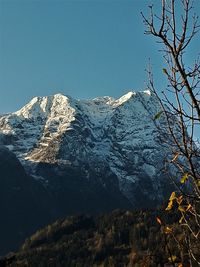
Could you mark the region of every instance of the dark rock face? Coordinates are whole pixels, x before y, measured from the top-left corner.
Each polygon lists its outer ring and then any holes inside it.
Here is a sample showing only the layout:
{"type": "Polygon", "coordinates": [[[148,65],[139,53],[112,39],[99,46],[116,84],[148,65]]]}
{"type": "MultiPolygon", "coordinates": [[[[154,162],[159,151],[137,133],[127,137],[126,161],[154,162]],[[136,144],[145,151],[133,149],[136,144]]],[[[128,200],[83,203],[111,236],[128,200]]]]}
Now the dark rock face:
{"type": "Polygon", "coordinates": [[[85,172],[80,169],[82,168],[67,167],[69,168],[64,169],[57,165],[52,165],[45,163],[40,163],[38,166],[37,173],[48,180],[47,190],[52,193],[55,202],[61,215],[63,216],[66,214],[84,213],[95,214],[102,212],[109,211],[118,207],[128,209],[133,208],[131,204],[125,196],[121,193],[117,184],[117,177],[113,176],[113,177],[105,175],[104,179],[108,180],[106,185],[104,187],[99,179],[103,179],[94,171],[86,178],[85,176],[85,172]]]}

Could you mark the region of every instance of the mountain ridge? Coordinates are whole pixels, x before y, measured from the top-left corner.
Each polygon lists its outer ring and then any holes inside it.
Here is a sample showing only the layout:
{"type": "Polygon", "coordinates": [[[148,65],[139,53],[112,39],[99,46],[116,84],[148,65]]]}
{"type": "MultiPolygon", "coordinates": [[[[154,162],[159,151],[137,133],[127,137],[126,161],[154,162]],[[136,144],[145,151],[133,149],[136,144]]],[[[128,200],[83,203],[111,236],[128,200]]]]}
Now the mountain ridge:
{"type": "Polygon", "coordinates": [[[155,160],[161,161],[158,156],[153,160],[154,154],[158,154],[156,150],[160,153],[160,145],[156,139],[159,139],[156,123],[160,124],[164,122],[162,118],[157,122],[153,121],[154,116],[161,108],[157,99],[152,92],[148,90],[139,92],[131,91],[118,99],[107,97],[100,97],[89,100],[76,100],[68,96],[57,94],[47,97],[35,97],[31,101],[18,111],[0,118],[0,133],[3,138],[7,139],[7,143],[3,142],[10,149],[15,153],[25,167],[33,176],[38,176],[34,170],[36,163],[48,163],[77,166],[82,165],[107,165],[110,170],[118,177],[120,190],[125,192],[126,198],[129,194],[124,189],[124,184],[137,182],[140,170],[128,172],[127,167],[128,162],[139,167],[138,162],[143,166],[143,170],[147,172],[151,177],[155,176],[161,163],[155,165],[155,160]],[[137,155],[137,150],[141,150],[145,153],[137,155]],[[131,156],[134,150],[135,156],[131,156]],[[141,162],[142,157],[146,158],[141,162]]]}
{"type": "MultiPolygon", "coordinates": [[[[159,206],[168,198],[173,186],[163,170],[166,166],[165,158],[172,158],[171,149],[167,144],[162,142],[161,134],[166,128],[166,121],[163,115],[157,120],[153,120],[155,116],[161,109],[159,102],[154,94],[148,91],[142,92],[130,92],[118,99],[107,97],[99,97],[92,100],[78,100],[59,94],[47,97],[36,97],[18,111],[0,116],[0,144],[7,152],[7,163],[0,166],[0,180],[2,192],[2,210],[16,210],[18,223],[10,241],[6,243],[6,237],[10,230],[7,223],[12,217],[10,213],[5,216],[5,220],[0,225],[5,237],[5,247],[0,249],[0,254],[15,247],[27,236],[33,233],[37,228],[64,216],[82,213],[91,214],[98,214],[120,208],[125,210],[154,208],[159,206]],[[30,209],[34,209],[35,216],[32,222],[27,219],[26,230],[23,225],[24,218],[31,218],[30,209]],[[12,187],[15,180],[17,191],[12,187]],[[11,182],[6,181],[9,173],[11,182]],[[7,201],[9,195],[13,197],[7,201]],[[9,166],[14,166],[11,171],[9,166]]],[[[4,162],[4,153],[0,154],[0,161],[4,162]]]]}

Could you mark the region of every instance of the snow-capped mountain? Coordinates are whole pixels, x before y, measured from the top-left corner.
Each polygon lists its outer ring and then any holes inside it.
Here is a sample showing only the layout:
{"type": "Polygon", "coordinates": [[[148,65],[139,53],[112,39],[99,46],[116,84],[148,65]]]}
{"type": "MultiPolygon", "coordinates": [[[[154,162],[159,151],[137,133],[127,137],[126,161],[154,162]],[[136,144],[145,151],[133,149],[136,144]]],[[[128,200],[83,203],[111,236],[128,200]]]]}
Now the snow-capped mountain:
{"type": "Polygon", "coordinates": [[[16,112],[0,116],[0,210],[4,215],[0,225],[0,235],[2,241],[0,245],[0,255],[19,245],[24,239],[38,228],[66,215],[80,213],[98,213],[119,208],[126,209],[155,207],[161,205],[163,200],[168,197],[172,189],[168,178],[164,171],[166,157],[171,158],[169,145],[162,141],[166,126],[165,116],[161,115],[156,121],[154,116],[162,110],[156,96],[149,91],[143,92],[130,92],[118,99],[114,99],[110,97],[101,97],[90,100],[77,100],[61,94],[45,97],[35,97],[25,106],[16,112]]]}
{"type": "MultiPolygon", "coordinates": [[[[112,192],[113,188],[119,191],[134,206],[149,206],[160,203],[167,191],[165,186],[168,184],[163,173],[164,159],[169,152],[167,146],[160,142],[158,126],[164,126],[165,122],[164,118],[155,121],[154,117],[161,109],[158,100],[149,90],[141,92],[130,92],[118,99],[114,99],[110,97],[99,97],[92,100],[76,100],[68,96],[60,94],[44,97],[35,97],[19,111],[0,117],[0,143],[14,152],[28,173],[40,182],[47,188],[54,190],[57,182],[51,175],[64,177],[72,169],[81,173],[77,174],[84,180],[93,184],[99,184],[106,190],[112,192]]],[[[68,178],[73,180],[72,176],[68,178]]]]}

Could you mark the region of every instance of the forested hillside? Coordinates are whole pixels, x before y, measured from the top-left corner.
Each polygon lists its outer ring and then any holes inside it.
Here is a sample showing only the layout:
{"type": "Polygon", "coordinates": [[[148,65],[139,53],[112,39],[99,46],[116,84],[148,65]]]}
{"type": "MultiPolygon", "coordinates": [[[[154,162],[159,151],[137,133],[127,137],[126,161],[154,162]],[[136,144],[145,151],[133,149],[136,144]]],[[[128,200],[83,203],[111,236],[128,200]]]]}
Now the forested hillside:
{"type": "MultiPolygon", "coordinates": [[[[190,266],[187,260],[187,256],[183,250],[180,252],[178,245],[172,235],[174,235],[179,243],[184,242],[182,239],[183,235],[179,231],[177,225],[171,222],[176,221],[176,216],[172,214],[167,215],[157,211],[144,211],[132,212],[116,210],[111,213],[103,215],[98,218],[84,215],[69,217],[59,220],[43,229],[36,232],[33,236],[26,240],[19,252],[15,254],[11,254],[5,258],[0,266],[13,267],[50,267],[105,266],[113,267],[128,266],[164,266],[168,263],[172,266],[190,266]]],[[[200,244],[196,251],[200,254],[200,244]]]]}

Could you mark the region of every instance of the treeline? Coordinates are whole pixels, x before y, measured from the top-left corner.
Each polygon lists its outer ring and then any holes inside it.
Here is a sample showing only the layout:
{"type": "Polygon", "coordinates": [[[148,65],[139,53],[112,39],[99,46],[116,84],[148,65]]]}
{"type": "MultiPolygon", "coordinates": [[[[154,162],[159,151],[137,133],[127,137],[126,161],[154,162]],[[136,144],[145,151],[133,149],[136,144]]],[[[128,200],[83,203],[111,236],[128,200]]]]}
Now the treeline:
{"type": "Polygon", "coordinates": [[[183,264],[183,251],[180,251],[169,229],[173,229],[173,235],[175,234],[177,239],[181,242],[182,235],[179,231],[178,224],[174,223],[177,219],[171,212],[170,217],[165,213],[162,214],[158,211],[143,211],[133,212],[116,210],[109,214],[103,215],[97,218],[85,215],[69,217],[58,221],[38,231],[25,242],[18,253],[8,255],[2,262],[2,266],[11,267],[86,267],[94,266],[109,267],[121,267],[144,266],[148,267],[172,265],[168,266],[189,266],[186,255],[183,264]],[[162,227],[162,221],[166,223],[162,227]]]}

